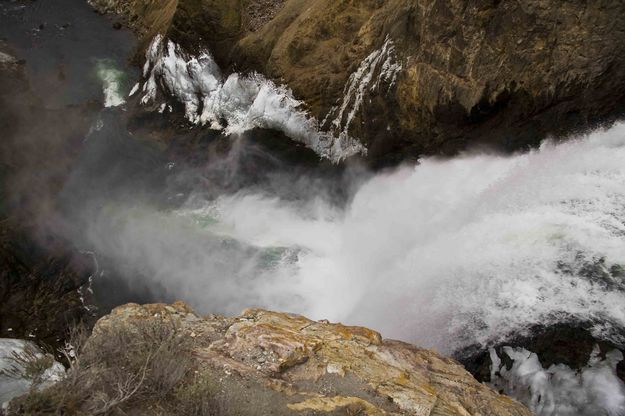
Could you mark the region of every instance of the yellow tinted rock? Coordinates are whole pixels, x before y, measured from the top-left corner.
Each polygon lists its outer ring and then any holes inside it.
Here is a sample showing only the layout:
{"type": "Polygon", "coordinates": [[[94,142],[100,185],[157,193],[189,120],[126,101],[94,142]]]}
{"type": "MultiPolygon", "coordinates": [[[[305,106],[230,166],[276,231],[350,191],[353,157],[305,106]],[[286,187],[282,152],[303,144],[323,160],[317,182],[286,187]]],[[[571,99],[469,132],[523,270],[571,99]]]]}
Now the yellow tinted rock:
{"type": "Polygon", "coordinates": [[[218,316],[199,317],[184,303],[178,302],[172,305],[144,305],[130,304],[116,308],[107,316],[98,321],[94,331],[106,325],[133,325],[148,319],[172,320],[178,329],[193,339],[194,350],[191,352],[200,371],[217,375],[225,387],[235,382],[251,384],[281,398],[273,404],[276,414],[297,414],[303,412],[361,412],[368,415],[403,414],[408,415],[455,415],[530,416],[530,412],[520,404],[476,381],[460,364],[435,352],[397,341],[383,340],[378,332],[362,327],[347,326],[339,323],[317,322],[298,315],[255,309],[246,310],[239,316],[230,318],[218,316]],[[189,315],[198,319],[188,319],[189,315]]]}

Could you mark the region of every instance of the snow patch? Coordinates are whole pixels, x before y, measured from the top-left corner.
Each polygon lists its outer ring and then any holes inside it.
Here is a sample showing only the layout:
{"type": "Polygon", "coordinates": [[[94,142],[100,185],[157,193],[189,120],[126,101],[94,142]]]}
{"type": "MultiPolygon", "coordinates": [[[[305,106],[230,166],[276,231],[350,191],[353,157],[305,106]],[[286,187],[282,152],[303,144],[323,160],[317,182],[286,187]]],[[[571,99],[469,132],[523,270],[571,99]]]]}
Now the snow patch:
{"type": "MultiPolygon", "coordinates": [[[[15,360],[16,355],[18,356],[33,355],[35,359],[44,358],[45,354],[33,342],[24,340],[0,338],[0,408],[4,410],[8,407],[9,401],[15,397],[19,396],[28,392],[33,385],[33,380],[29,378],[27,374],[20,376],[24,369],[22,364],[15,360]]],[[[41,383],[35,387],[44,388],[56,382],[61,380],[65,373],[64,366],[53,360],[51,365],[41,376],[41,383]]]]}

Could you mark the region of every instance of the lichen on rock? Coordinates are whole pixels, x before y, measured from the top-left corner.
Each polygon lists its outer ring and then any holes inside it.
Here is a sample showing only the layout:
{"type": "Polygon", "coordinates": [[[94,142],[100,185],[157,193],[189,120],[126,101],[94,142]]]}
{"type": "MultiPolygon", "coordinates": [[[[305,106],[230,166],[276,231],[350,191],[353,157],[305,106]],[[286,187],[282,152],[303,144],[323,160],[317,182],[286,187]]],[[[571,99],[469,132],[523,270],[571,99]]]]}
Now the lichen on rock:
{"type": "MultiPolygon", "coordinates": [[[[172,305],[157,304],[145,305],[130,304],[116,308],[95,325],[94,335],[114,326],[135,326],[152,318],[175,323],[180,336],[192,339],[192,350],[179,353],[192,355],[196,363],[197,372],[219,378],[223,390],[238,390],[236,386],[247,385],[247,399],[258,414],[308,414],[313,411],[339,414],[356,409],[370,415],[399,414],[422,415],[530,415],[529,411],[513,400],[494,391],[477,381],[456,361],[402,342],[382,339],[380,334],[367,328],[310,320],[302,316],[250,308],[237,317],[210,316],[202,317],[193,312],[185,303],[179,302],[172,305]]],[[[241,411],[241,405],[222,399],[226,410],[241,411]]]]}

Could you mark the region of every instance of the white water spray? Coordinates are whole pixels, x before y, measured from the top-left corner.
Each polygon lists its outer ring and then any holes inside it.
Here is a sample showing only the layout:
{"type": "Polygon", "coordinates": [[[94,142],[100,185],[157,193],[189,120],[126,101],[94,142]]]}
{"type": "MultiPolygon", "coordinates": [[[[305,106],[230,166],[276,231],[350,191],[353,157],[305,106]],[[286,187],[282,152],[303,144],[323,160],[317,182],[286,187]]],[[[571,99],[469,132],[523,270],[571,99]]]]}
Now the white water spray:
{"type": "Polygon", "coordinates": [[[234,313],[246,307],[261,306],[373,327],[390,336],[449,353],[468,344],[495,341],[533,326],[577,319],[593,323],[594,335],[622,342],[609,328],[625,326],[625,286],[622,281],[625,258],[625,125],[617,125],[609,130],[558,145],[546,144],[539,150],[518,156],[469,155],[452,160],[425,159],[418,167],[408,167],[377,176],[364,184],[344,210],[320,200],[302,204],[245,192],[208,201],[194,199],[172,215],[145,208],[113,206],[95,219],[88,233],[99,252],[140,268],[141,272],[180,297],[207,311],[234,313]]]}
{"type": "Polygon", "coordinates": [[[119,106],[125,103],[123,90],[124,72],[115,67],[115,63],[110,60],[105,59],[101,59],[96,61],[96,72],[102,83],[102,87],[104,99],[104,107],[114,107],[119,106]]]}

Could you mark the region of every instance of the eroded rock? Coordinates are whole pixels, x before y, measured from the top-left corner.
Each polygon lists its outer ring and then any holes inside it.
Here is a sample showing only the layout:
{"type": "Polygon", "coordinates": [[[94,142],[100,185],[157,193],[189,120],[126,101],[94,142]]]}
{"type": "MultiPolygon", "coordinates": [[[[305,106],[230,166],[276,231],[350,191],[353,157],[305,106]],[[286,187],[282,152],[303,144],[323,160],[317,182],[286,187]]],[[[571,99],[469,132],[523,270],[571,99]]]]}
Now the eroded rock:
{"type": "MultiPolygon", "coordinates": [[[[529,411],[515,401],[492,390],[478,382],[456,361],[402,342],[382,339],[379,333],[366,328],[310,320],[302,316],[256,309],[247,310],[237,317],[210,316],[200,317],[181,301],[171,305],[158,304],[146,305],[129,304],[115,309],[96,324],[94,334],[116,325],[134,325],[148,319],[159,319],[175,322],[182,335],[193,340],[192,354],[197,363],[197,371],[218,375],[224,391],[236,390],[235,386],[246,385],[248,406],[261,414],[310,414],[317,412],[342,414],[356,409],[370,415],[397,414],[424,415],[530,415],[529,411]]],[[[236,400],[224,402],[227,409],[239,409],[236,400]]]]}

